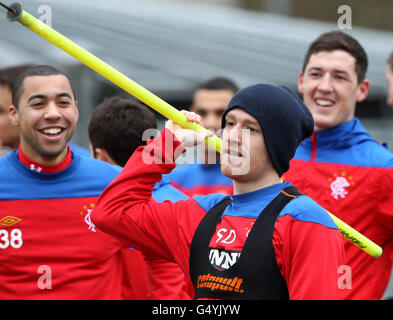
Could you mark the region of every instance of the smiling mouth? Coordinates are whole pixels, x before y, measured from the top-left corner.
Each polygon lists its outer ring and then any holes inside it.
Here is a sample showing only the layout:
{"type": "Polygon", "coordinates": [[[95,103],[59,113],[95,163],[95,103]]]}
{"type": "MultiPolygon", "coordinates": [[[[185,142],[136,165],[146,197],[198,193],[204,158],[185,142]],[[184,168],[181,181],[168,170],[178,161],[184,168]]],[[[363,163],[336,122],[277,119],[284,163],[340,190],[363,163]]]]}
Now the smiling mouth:
{"type": "Polygon", "coordinates": [[[331,107],[335,104],[334,101],[330,100],[322,99],[316,99],[315,98],[314,103],[317,105],[321,107],[331,107]]]}
{"type": "Polygon", "coordinates": [[[242,155],[242,153],[240,151],[236,150],[228,149],[224,149],[223,153],[224,152],[228,154],[228,155],[237,156],[241,157],[242,155]]]}
{"type": "Polygon", "coordinates": [[[229,150],[224,150],[223,154],[225,155],[221,158],[221,164],[229,165],[235,167],[237,167],[242,166],[247,159],[243,156],[243,154],[237,151],[229,150]]]}
{"type": "Polygon", "coordinates": [[[55,127],[57,128],[47,128],[40,130],[39,131],[44,134],[48,136],[55,136],[60,134],[65,130],[62,128],[55,127]]]}

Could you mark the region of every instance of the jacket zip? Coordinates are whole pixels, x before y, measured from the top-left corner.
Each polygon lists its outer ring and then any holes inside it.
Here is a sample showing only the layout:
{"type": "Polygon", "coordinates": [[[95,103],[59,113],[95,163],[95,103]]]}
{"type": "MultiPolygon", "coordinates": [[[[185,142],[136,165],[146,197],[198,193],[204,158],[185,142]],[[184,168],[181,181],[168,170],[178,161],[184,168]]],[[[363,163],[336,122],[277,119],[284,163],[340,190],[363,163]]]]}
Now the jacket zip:
{"type": "Polygon", "coordinates": [[[311,137],[312,147],[312,151],[311,155],[310,162],[314,162],[316,158],[317,148],[317,144],[316,133],[315,131],[311,137]]]}

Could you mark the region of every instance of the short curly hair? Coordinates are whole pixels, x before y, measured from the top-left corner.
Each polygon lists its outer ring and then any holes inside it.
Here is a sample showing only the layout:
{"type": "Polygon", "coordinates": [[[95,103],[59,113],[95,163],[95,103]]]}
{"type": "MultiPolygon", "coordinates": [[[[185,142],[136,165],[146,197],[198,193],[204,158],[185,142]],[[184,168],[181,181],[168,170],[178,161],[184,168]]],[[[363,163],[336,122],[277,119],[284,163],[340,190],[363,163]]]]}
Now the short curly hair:
{"type": "Polygon", "coordinates": [[[114,161],[120,166],[124,166],[134,151],[140,146],[144,144],[143,137],[144,132],[148,129],[157,129],[157,122],[155,114],[147,107],[139,103],[117,96],[106,98],[106,99],[92,111],[88,127],[88,131],[89,137],[94,153],[96,148],[100,148],[105,149],[114,161]]]}

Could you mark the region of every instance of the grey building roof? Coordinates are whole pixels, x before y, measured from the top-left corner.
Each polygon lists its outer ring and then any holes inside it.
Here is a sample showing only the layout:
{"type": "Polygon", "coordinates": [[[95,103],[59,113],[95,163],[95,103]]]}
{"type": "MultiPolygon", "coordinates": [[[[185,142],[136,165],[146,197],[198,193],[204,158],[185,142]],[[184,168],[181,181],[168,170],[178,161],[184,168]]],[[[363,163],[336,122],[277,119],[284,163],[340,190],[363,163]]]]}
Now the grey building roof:
{"type": "MultiPolygon", "coordinates": [[[[193,90],[197,83],[212,76],[221,75],[233,78],[241,86],[262,82],[287,85],[296,91],[296,83],[305,52],[310,42],[323,32],[338,29],[336,24],[289,17],[272,14],[248,11],[230,7],[209,5],[187,1],[138,1],[114,0],[110,1],[88,0],[76,0],[60,1],[48,0],[44,3],[50,7],[52,14],[52,27],[94,54],[149,90],[159,94],[169,93],[181,97],[193,90]]],[[[76,60],[17,23],[10,23],[0,16],[0,67],[26,62],[32,62],[59,65],[68,65],[79,64],[76,60]]],[[[388,55],[393,48],[393,33],[361,28],[355,25],[348,32],[359,40],[369,55],[369,70],[367,76],[371,83],[370,96],[385,96],[386,85],[384,79],[385,66],[388,55]]],[[[37,17],[41,16],[37,11],[42,4],[41,0],[20,1],[25,10],[37,17]]]]}

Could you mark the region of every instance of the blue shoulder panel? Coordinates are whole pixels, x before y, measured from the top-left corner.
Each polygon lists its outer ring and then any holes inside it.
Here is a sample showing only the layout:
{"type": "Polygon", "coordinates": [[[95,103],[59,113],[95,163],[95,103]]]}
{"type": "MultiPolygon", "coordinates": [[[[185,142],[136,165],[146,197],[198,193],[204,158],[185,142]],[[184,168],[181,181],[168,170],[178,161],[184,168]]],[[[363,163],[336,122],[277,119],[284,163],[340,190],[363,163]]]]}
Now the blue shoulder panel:
{"type": "Polygon", "coordinates": [[[99,196],[106,186],[118,175],[119,171],[109,164],[102,161],[80,156],[74,154],[72,163],[65,169],[57,173],[51,174],[39,173],[28,168],[18,161],[16,151],[0,159],[0,200],[43,199],[77,198],[84,197],[92,197],[99,196]]]}
{"type": "Polygon", "coordinates": [[[179,201],[180,200],[184,200],[188,199],[188,196],[183,193],[169,184],[165,184],[160,186],[156,189],[154,190],[153,191],[152,195],[155,200],[159,202],[164,202],[165,200],[169,200],[173,202],[179,201]]]}
{"type": "Polygon", "coordinates": [[[230,197],[229,195],[225,195],[217,193],[213,193],[213,194],[206,195],[194,197],[193,199],[207,212],[212,208],[218,203],[224,199],[230,197]]]}
{"type": "Polygon", "coordinates": [[[326,210],[309,197],[304,195],[303,195],[289,202],[284,208],[281,212],[278,218],[286,215],[290,215],[294,220],[317,223],[333,229],[338,229],[338,228],[326,210]]]}

